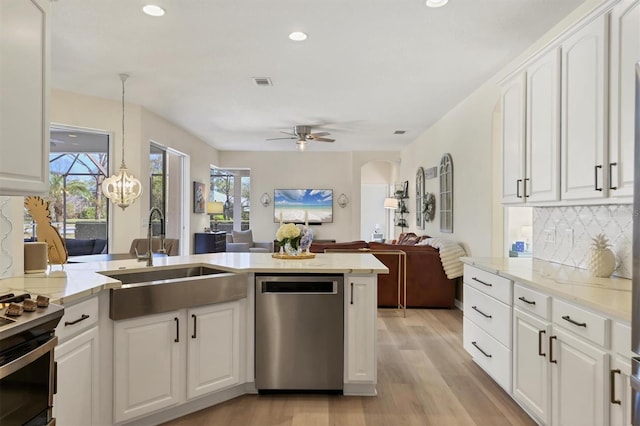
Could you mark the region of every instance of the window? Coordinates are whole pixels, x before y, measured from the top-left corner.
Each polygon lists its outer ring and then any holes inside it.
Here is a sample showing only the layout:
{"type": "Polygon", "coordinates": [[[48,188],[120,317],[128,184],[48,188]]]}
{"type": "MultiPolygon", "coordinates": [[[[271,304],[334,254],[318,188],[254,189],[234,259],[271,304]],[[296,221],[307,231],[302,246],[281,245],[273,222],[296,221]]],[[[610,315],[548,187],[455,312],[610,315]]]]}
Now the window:
{"type": "Polygon", "coordinates": [[[165,209],[166,205],[166,179],[167,173],[166,160],[167,158],[166,151],[152,144],[150,146],[150,177],[151,181],[150,202],[151,208],[155,207],[161,210],[164,216],[166,217],[166,213],[165,209]]]}
{"type": "MultiPolygon", "coordinates": [[[[109,135],[87,132],[74,129],[51,127],[50,132],[50,191],[48,196],[52,225],[56,227],[64,239],[102,239],[107,240],[109,200],[102,195],[101,185],[108,172],[109,166],[109,135]]],[[[25,238],[32,238],[34,228],[31,219],[25,210],[25,238]]]]}
{"type": "Polygon", "coordinates": [[[234,229],[239,230],[245,230],[250,228],[250,179],[249,170],[227,170],[212,168],[210,178],[210,190],[209,201],[216,201],[224,203],[223,213],[215,217],[218,221],[217,229],[230,232],[234,229]]]}

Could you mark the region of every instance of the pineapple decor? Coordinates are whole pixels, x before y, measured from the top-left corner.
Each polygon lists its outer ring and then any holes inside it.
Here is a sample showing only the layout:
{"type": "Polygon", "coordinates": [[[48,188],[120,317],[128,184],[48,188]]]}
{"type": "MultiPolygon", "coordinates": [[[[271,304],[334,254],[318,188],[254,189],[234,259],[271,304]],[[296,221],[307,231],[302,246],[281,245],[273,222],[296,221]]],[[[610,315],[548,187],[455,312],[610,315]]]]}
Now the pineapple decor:
{"type": "Polygon", "coordinates": [[[615,269],[615,256],[611,249],[609,249],[610,245],[608,240],[604,234],[599,234],[593,239],[594,243],[592,245],[589,256],[588,268],[593,277],[609,277],[615,269]]]}

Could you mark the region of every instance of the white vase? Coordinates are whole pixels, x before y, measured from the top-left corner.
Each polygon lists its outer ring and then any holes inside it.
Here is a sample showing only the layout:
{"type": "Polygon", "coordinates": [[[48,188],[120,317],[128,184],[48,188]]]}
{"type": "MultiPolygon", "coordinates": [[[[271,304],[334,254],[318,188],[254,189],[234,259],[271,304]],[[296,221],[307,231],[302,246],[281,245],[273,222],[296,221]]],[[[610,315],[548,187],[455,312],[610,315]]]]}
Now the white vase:
{"type": "Polygon", "coordinates": [[[593,277],[602,277],[606,278],[611,276],[616,266],[615,256],[612,250],[608,248],[601,249],[591,248],[589,255],[588,269],[593,277]]]}

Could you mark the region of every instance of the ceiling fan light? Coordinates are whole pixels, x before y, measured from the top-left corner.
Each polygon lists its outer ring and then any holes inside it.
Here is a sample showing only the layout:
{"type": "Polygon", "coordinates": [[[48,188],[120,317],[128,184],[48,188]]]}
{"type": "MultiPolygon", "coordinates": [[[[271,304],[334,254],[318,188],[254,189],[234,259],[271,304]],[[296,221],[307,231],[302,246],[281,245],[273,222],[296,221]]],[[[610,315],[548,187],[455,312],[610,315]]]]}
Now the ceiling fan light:
{"type": "Polygon", "coordinates": [[[303,139],[301,139],[296,142],[297,148],[300,152],[302,152],[306,150],[306,148],[307,142],[303,139]]]}
{"type": "Polygon", "coordinates": [[[156,17],[160,17],[164,15],[165,14],[165,10],[159,6],[151,4],[147,4],[149,5],[145,5],[142,9],[144,13],[150,16],[156,17]]]}
{"type": "Polygon", "coordinates": [[[294,31],[289,34],[289,39],[293,40],[294,41],[303,41],[307,39],[307,34],[303,32],[298,31],[294,31]]]}
{"type": "Polygon", "coordinates": [[[426,0],[426,6],[433,8],[438,8],[444,6],[446,3],[447,5],[448,0],[426,0]]]}

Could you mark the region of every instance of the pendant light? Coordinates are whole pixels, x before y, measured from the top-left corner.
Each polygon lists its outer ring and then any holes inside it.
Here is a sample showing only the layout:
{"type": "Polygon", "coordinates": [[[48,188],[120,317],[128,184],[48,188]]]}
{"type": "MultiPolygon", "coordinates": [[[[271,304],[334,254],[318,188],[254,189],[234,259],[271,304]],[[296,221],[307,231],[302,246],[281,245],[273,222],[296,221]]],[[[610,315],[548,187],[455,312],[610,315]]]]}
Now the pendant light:
{"type": "Polygon", "coordinates": [[[125,82],[129,76],[128,74],[119,74],[122,84],[122,162],[117,174],[105,179],[102,183],[102,190],[104,195],[124,210],[127,207],[140,197],[142,190],[141,182],[132,175],[126,166],[124,158],[125,150],[124,122],[125,114],[124,96],[125,94],[125,82]]]}

